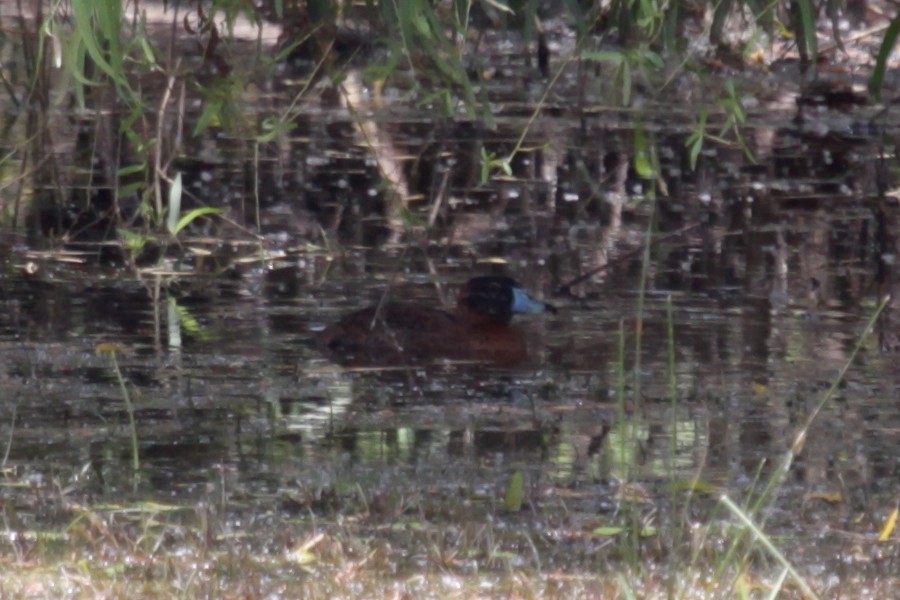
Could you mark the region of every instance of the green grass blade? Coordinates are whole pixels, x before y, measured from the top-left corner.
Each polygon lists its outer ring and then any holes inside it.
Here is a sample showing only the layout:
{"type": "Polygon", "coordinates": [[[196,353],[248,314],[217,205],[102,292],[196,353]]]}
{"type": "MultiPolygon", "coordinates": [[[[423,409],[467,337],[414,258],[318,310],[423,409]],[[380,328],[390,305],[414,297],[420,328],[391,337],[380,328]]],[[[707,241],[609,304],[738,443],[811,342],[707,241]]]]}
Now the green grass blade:
{"type": "Polygon", "coordinates": [[[166,224],[168,232],[172,235],[176,235],[180,229],[179,225],[181,216],[182,182],[182,177],[180,172],[176,174],[169,190],[167,221],[166,224]]]}
{"type": "Polygon", "coordinates": [[[209,215],[219,215],[223,212],[221,209],[209,207],[200,207],[187,212],[184,216],[179,219],[175,228],[174,235],[177,235],[179,232],[196,219],[202,216],[209,215]]]}
{"type": "Polygon", "coordinates": [[[812,589],[806,581],[794,568],[780,551],[774,545],[766,534],[758,528],[745,512],[725,495],[720,498],[720,502],[746,527],[752,532],[755,537],[763,546],[775,560],[779,562],[782,566],[790,575],[794,581],[807,597],[812,598],[818,598],[818,596],[812,589]]]}
{"type": "Polygon", "coordinates": [[[892,52],[900,32],[900,15],[897,15],[889,25],[886,31],[877,55],[875,65],[868,86],[869,92],[875,99],[879,99],[883,82],[888,59],[892,52]]]}
{"type": "Polygon", "coordinates": [[[800,26],[798,31],[796,31],[798,45],[805,45],[811,65],[815,66],[817,51],[816,22],[815,13],[815,9],[810,0],[796,0],[799,8],[800,18],[800,26]]]}

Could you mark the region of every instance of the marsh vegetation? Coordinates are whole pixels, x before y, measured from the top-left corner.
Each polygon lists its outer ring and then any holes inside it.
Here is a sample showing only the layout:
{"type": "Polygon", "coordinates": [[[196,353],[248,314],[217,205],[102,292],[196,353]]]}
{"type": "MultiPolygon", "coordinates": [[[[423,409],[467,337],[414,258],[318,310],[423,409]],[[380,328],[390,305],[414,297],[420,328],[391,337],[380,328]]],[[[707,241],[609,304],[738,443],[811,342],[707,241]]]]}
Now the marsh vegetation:
{"type": "Polygon", "coordinates": [[[897,18],[879,3],[727,3],[443,2],[41,1],[0,0],[2,186],[0,190],[0,515],[0,594],[18,597],[307,597],[886,598],[900,586],[896,524],[900,487],[900,316],[900,207],[897,200],[897,18]],[[448,359],[377,367],[341,367],[316,348],[315,336],[345,313],[389,297],[449,307],[459,285],[475,274],[509,274],[560,310],[524,322],[529,362],[509,368],[448,359]]]}

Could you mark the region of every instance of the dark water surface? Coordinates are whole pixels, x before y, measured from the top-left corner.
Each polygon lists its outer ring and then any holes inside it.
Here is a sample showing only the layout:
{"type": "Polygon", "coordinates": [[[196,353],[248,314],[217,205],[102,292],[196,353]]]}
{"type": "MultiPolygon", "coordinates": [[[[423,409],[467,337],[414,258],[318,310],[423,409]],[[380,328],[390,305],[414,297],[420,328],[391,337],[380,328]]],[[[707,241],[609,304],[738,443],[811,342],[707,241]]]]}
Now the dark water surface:
{"type": "MultiPolygon", "coordinates": [[[[527,112],[509,102],[498,108],[498,131],[433,118],[415,109],[367,113],[384,156],[359,140],[361,127],[343,108],[308,107],[284,147],[264,146],[256,156],[250,143],[208,133],[178,166],[197,202],[224,205],[232,221],[191,232],[180,247],[163,249],[164,262],[128,270],[111,261],[103,243],[53,245],[6,229],[0,236],[0,428],[7,482],[0,493],[26,526],[39,529],[55,518],[31,506],[33,490],[62,488],[97,501],[141,498],[187,504],[208,501],[243,515],[253,510],[326,521],[363,497],[371,514],[410,501],[433,523],[478,521],[502,500],[514,472],[526,476],[526,502],[541,548],[613,520],[623,500],[621,480],[637,483],[649,516],[674,501],[672,489],[696,478],[709,488],[690,509],[708,520],[719,492],[743,501],[768,476],[847,363],[885,291],[879,276],[885,228],[894,227],[878,210],[879,152],[897,137],[896,125],[872,134],[869,114],[796,119],[793,107],[760,107],[745,132],[758,163],[737,150],[708,145],[695,172],[688,169],[685,144],[690,129],[674,111],[653,112],[643,125],[653,137],[668,195],[644,198],[648,185],[630,167],[634,122],[601,110],[574,118],[559,99],[529,134],[509,176],[478,185],[480,143],[501,154],[513,147],[527,112]],[[409,368],[345,370],[316,349],[315,334],[348,311],[373,303],[390,283],[401,296],[437,306],[473,273],[506,272],[559,308],[558,314],[518,319],[531,341],[530,362],[513,369],[443,363],[409,368]],[[119,344],[118,362],[135,406],[141,461],[141,481],[134,487],[125,402],[110,355],[96,352],[105,343],[119,344]],[[442,515],[445,498],[464,498],[468,512],[442,515]],[[562,292],[565,283],[604,264],[608,267],[562,292]],[[654,231],[645,263],[643,252],[648,230],[654,231]],[[383,176],[395,160],[400,165],[393,178],[383,176]],[[386,187],[409,200],[393,201],[386,187]]],[[[900,364],[887,343],[897,332],[877,330],[864,338],[858,358],[813,424],[766,525],[787,552],[826,588],[848,572],[896,577],[897,558],[874,550],[871,540],[897,501],[900,453],[900,364]]],[[[543,568],[595,563],[598,548],[569,539],[563,551],[542,553],[543,568]]],[[[414,569],[419,559],[412,550],[404,568],[414,569]]]]}
{"type": "MultiPolygon", "coordinates": [[[[779,242],[760,251],[773,266],[751,268],[746,251],[708,256],[700,241],[654,247],[642,317],[640,363],[634,352],[639,300],[640,259],[631,259],[578,287],[576,296],[551,295],[556,286],[571,274],[558,264],[563,256],[587,251],[575,232],[561,242],[567,223],[550,225],[546,248],[505,240],[507,270],[559,306],[559,314],[520,320],[531,341],[530,363],[514,369],[445,364],[404,369],[342,369],[320,354],[313,341],[316,332],[348,310],[375,301],[397,265],[400,293],[438,304],[434,282],[459,284],[480,267],[467,257],[433,258],[436,278],[416,266],[403,266],[398,252],[353,251],[332,260],[315,250],[232,268],[229,276],[144,276],[60,263],[57,257],[31,252],[8,235],[0,320],[2,416],[7,468],[29,486],[71,485],[97,498],[149,498],[186,503],[219,496],[301,514],[330,512],[320,494],[362,494],[375,498],[411,495],[471,497],[475,503],[498,502],[513,472],[525,472],[533,510],[549,519],[565,512],[568,528],[597,526],[617,509],[617,480],[638,481],[653,502],[666,502],[671,484],[698,478],[735,497],[749,493],[760,469],[768,474],[847,361],[876,305],[863,261],[832,255],[812,256],[811,238],[837,244],[848,222],[857,232],[865,212],[835,217],[830,211],[801,209],[778,227],[779,242]],[[135,403],[142,464],[141,484],[133,489],[125,405],[109,356],[95,352],[98,343],[120,344],[119,362],[135,403]],[[717,285],[691,271],[692,261],[733,262],[717,285]],[[625,336],[625,362],[619,359],[620,326],[625,336]],[[620,416],[617,401],[620,386],[627,393],[620,416]],[[676,356],[670,369],[668,350],[670,339],[676,356]]],[[[816,420],[767,526],[808,563],[832,570],[855,561],[845,551],[848,538],[873,531],[897,497],[900,375],[895,356],[878,351],[878,336],[871,335],[834,398],[816,420]]],[[[723,232],[718,241],[764,234],[751,229],[723,232]]],[[[509,217],[510,228],[527,227],[534,216],[509,217]]],[[[23,493],[7,487],[7,500],[27,504],[23,493]]]]}

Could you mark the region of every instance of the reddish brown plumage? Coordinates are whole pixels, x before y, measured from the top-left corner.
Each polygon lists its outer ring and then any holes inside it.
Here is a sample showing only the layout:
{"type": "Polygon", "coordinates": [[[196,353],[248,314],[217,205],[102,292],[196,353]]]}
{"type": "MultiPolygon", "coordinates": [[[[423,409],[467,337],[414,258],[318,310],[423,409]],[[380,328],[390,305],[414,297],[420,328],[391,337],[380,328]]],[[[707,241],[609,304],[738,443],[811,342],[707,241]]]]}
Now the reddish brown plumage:
{"type": "MultiPolygon", "coordinates": [[[[527,357],[527,345],[523,332],[509,324],[513,310],[513,289],[517,287],[514,281],[505,277],[479,277],[471,280],[463,287],[456,307],[450,311],[401,302],[386,302],[376,317],[377,307],[372,306],[353,313],[325,329],[319,337],[320,347],[339,363],[353,365],[388,365],[426,363],[441,359],[510,366],[521,362],[527,357]]],[[[547,305],[534,302],[545,310],[554,310],[547,305]]]]}

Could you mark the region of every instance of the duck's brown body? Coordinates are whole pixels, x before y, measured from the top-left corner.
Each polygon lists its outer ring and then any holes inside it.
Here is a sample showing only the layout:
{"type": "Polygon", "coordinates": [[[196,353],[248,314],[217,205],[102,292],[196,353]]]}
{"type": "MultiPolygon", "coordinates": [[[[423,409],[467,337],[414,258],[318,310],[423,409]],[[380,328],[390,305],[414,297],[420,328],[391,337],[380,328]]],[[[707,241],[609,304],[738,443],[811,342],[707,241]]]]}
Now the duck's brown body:
{"type": "Polygon", "coordinates": [[[357,365],[387,365],[425,363],[441,359],[509,366],[522,362],[527,357],[527,345],[523,332],[509,324],[513,312],[535,312],[554,309],[550,306],[531,299],[507,277],[481,277],[470,280],[461,292],[458,304],[453,310],[444,310],[402,302],[387,302],[380,308],[372,306],[351,314],[324,330],[319,338],[320,346],[339,363],[357,365]]]}

